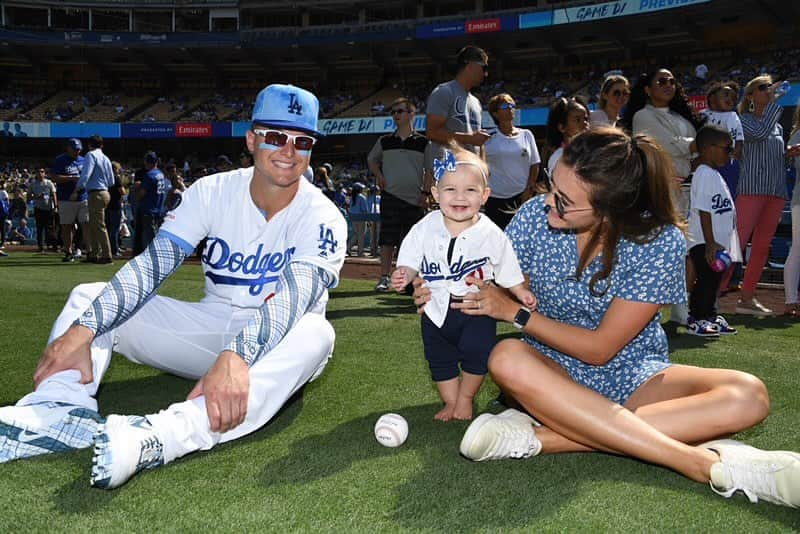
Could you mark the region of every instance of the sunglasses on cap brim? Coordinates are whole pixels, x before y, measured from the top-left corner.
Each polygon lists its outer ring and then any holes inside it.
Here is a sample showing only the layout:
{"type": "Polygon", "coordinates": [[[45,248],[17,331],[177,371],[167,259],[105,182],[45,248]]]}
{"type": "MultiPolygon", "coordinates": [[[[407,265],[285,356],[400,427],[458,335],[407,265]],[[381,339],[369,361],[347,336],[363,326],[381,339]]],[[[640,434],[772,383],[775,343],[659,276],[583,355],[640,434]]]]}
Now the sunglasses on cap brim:
{"type": "Polygon", "coordinates": [[[277,130],[260,128],[252,128],[253,134],[264,137],[264,143],[278,147],[284,147],[291,138],[295,149],[305,151],[310,151],[313,147],[317,140],[313,137],[306,135],[291,135],[277,130]]]}

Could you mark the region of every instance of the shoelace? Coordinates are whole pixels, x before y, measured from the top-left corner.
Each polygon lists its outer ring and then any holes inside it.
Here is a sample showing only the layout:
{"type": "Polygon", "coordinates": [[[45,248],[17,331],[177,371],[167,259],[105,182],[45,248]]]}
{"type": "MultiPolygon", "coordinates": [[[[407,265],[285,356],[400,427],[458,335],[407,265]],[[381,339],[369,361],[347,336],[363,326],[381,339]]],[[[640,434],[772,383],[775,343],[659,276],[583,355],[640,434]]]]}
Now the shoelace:
{"type": "Polygon", "coordinates": [[[720,491],[713,487],[714,491],[723,496],[729,497],[738,490],[742,491],[752,503],[758,502],[759,496],[769,496],[778,500],[776,482],[773,473],[781,468],[773,463],[762,464],[749,462],[745,463],[725,461],[721,464],[726,470],[732,482],[731,488],[726,491],[720,491]]]}
{"type": "Polygon", "coordinates": [[[532,432],[527,432],[522,430],[516,425],[504,419],[499,419],[499,438],[501,442],[498,448],[506,453],[512,458],[522,458],[529,455],[535,447],[531,437],[532,432]]]}

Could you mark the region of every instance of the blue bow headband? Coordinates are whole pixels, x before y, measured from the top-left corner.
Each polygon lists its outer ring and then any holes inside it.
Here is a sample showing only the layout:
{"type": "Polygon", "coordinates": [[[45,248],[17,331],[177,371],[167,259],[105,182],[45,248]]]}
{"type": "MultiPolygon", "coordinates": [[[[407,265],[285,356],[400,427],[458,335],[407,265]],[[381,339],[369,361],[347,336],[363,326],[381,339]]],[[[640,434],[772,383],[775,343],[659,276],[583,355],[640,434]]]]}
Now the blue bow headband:
{"type": "Polygon", "coordinates": [[[433,171],[434,181],[438,183],[443,176],[445,171],[450,172],[455,172],[457,165],[470,165],[475,167],[478,169],[484,180],[488,182],[487,176],[481,166],[471,161],[456,161],[454,154],[451,151],[445,150],[445,155],[442,161],[434,157],[433,164],[433,171]]]}

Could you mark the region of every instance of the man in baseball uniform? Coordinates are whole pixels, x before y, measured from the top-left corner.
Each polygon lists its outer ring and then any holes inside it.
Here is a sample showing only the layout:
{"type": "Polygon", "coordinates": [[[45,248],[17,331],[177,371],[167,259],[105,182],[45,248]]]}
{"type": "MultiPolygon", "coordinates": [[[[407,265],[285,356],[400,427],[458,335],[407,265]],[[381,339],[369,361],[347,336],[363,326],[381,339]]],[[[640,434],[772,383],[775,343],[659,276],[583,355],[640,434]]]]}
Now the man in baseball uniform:
{"type": "Polygon", "coordinates": [[[247,147],[254,157],[254,166],[216,174],[195,182],[182,196],[182,203],[167,215],[164,224],[146,250],[123,267],[108,284],[81,284],[72,291],[34,374],[35,390],[13,406],[0,408],[0,462],[41,454],[94,446],[91,485],[102,488],[118,487],[139,471],[160,466],[184,455],[247,435],[267,423],[293,393],[321,373],[333,350],[334,332],[324,315],[329,289],[336,286],[345,255],[347,227],[338,209],[315,187],[303,179],[317,135],[318,99],[308,91],[289,85],[270,85],[259,93],[253,110],[252,129],[245,134],[247,147]],[[136,362],[198,381],[186,400],[145,416],[100,415],[95,395],[113,350],[136,362]],[[158,288],[204,237],[208,241],[202,256],[206,297],[194,304],[155,295],[158,288]]]}

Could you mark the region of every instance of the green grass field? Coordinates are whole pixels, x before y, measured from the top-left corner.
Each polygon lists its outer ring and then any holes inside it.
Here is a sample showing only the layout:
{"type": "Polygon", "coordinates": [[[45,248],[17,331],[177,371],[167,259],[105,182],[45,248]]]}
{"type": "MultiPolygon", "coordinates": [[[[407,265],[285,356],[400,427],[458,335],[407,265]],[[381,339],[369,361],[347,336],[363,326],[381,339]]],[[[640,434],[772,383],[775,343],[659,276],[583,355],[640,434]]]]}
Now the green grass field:
{"type": "MultiPolygon", "coordinates": [[[[336,354],[322,377],[305,388],[267,427],[243,439],[142,474],[118,490],[104,491],[89,488],[90,456],[89,450],[0,464],[0,532],[216,531],[277,532],[424,532],[645,531],[770,532],[800,530],[800,511],[762,503],[753,506],[741,494],[728,501],[670,471],[624,458],[598,454],[576,454],[474,464],[458,456],[458,443],[468,423],[437,423],[431,418],[439,403],[423,357],[417,317],[408,297],[373,294],[371,281],[344,280],[332,294],[328,314],[337,332],[336,354]],[[397,449],[384,448],[373,439],[372,428],[379,415],[389,411],[402,414],[411,425],[408,443],[397,449]]],[[[11,404],[31,389],[31,376],[53,321],[74,284],[108,279],[116,267],[61,264],[60,257],[17,253],[0,261],[0,405],[11,404]]],[[[758,320],[733,316],[728,319],[741,331],[737,337],[711,341],[671,333],[674,362],[741,369],[759,375],[771,389],[772,413],[766,422],[736,437],[763,448],[800,450],[800,399],[797,368],[800,325],[776,318],[758,320]]],[[[117,356],[98,395],[102,412],[144,414],[184,398],[194,383],[135,365],[117,356]]],[[[193,301],[203,292],[199,265],[182,266],[160,293],[193,301]]],[[[477,398],[477,412],[489,409],[498,389],[488,381],[477,398]]]]}

